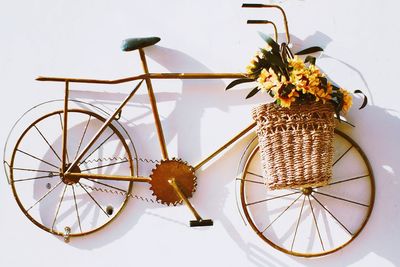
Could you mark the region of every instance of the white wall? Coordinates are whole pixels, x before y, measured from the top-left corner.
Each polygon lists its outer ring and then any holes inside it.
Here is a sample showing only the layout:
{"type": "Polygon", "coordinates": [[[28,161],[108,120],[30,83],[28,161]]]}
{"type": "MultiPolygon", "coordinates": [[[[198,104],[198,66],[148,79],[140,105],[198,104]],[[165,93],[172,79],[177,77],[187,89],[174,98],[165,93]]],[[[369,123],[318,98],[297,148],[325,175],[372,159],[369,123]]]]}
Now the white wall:
{"type": "MultiPolygon", "coordinates": [[[[34,226],[21,212],[15,202],[4,175],[0,181],[0,204],[2,213],[0,227],[1,247],[0,266],[85,266],[121,266],[126,265],[149,266],[169,265],[182,266],[379,266],[400,266],[398,243],[400,239],[399,158],[400,109],[397,71],[399,59],[396,49],[399,43],[398,2],[387,0],[378,1],[366,0],[340,1],[294,0],[280,2],[287,12],[292,40],[296,49],[316,45],[324,46],[327,57],[320,59],[320,66],[339,84],[350,89],[362,89],[369,96],[369,105],[362,111],[353,108],[348,117],[357,127],[348,131],[365,151],[371,162],[376,178],[376,203],[370,221],[359,237],[346,248],[329,256],[311,260],[287,256],[266,245],[247,227],[243,224],[235,206],[234,178],[238,161],[245,142],[241,142],[226,153],[223,157],[200,172],[198,191],[193,199],[194,204],[205,214],[214,219],[214,227],[206,229],[192,229],[186,226],[190,216],[185,207],[170,208],[133,200],[118,220],[99,232],[67,244],[34,226]]],[[[120,40],[129,37],[154,35],[162,38],[158,45],[146,50],[150,59],[149,66],[153,72],[241,72],[256,49],[263,45],[256,30],[270,31],[268,27],[245,25],[247,18],[270,18],[281,21],[276,11],[254,11],[240,9],[241,1],[180,1],[176,0],[164,1],[78,1],[22,0],[4,1],[0,1],[0,55],[1,121],[0,140],[3,145],[9,130],[17,118],[31,106],[49,99],[62,98],[61,84],[40,83],[33,80],[38,75],[99,78],[110,79],[129,76],[140,71],[137,54],[119,51],[120,40]]],[[[163,118],[169,147],[174,154],[194,163],[251,121],[249,114],[251,106],[264,100],[261,95],[249,101],[244,100],[246,91],[240,90],[227,94],[223,89],[228,81],[212,81],[156,83],[163,118]]],[[[133,85],[113,86],[73,86],[72,97],[114,108],[115,102],[123,97],[133,85]]],[[[136,142],[143,157],[155,158],[158,150],[144,151],[140,134],[136,142]]],[[[129,120],[130,113],[124,113],[124,119],[129,120]]],[[[278,23],[281,34],[284,28],[278,23]]]]}

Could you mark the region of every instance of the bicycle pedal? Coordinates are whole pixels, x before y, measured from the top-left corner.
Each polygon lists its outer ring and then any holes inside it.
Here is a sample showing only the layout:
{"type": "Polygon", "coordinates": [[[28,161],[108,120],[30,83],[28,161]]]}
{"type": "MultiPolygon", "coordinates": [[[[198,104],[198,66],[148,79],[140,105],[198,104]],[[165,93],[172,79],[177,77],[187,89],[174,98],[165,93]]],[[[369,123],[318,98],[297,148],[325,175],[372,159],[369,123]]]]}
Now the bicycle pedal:
{"type": "Polygon", "coordinates": [[[213,225],[213,221],[211,219],[208,219],[204,220],[191,220],[190,223],[190,227],[198,227],[207,226],[211,226],[213,225]]]}

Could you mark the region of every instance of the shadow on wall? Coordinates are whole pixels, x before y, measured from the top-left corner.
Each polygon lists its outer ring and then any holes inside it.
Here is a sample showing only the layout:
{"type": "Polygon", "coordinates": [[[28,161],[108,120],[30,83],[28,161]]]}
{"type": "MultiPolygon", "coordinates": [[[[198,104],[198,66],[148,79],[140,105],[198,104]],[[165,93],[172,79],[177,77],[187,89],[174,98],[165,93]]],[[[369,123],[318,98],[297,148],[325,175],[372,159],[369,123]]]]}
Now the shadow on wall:
{"type": "MultiPolygon", "coordinates": [[[[400,231],[397,227],[400,223],[398,191],[400,190],[397,176],[399,172],[399,168],[397,152],[400,148],[400,143],[396,142],[400,128],[399,114],[370,104],[361,112],[353,110],[349,118],[357,127],[344,130],[363,148],[371,162],[376,181],[376,200],[374,210],[369,222],[359,237],[344,249],[327,257],[310,260],[294,258],[299,262],[308,266],[319,266],[328,260],[340,262],[345,266],[364,258],[372,252],[386,259],[396,266],[400,264],[400,260],[395,249],[397,242],[400,238],[400,231]],[[352,121],[353,116],[358,119],[352,121]]],[[[220,80],[203,81],[183,80],[182,85],[182,94],[157,93],[156,97],[160,102],[172,100],[177,101],[174,109],[167,117],[163,117],[162,121],[168,133],[166,137],[167,144],[176,137],[178,141],[178,156],[184,154],[188,143],[196,158],[201,156],[200,121],[206,108],[213,107],[223,111],[229,111],[230,106],[261,103],[261,98],[253,98],[249,101],[244,102],[242,97],[246,94],[241,90],[232,91],[228,94],[224,91],[225,83],[220,80]],[[191,119],[189,125],[184,125],[182,121],[186,121],[189,115],[191,119]]],[[[216,221],[221,222],[233,240],[248,254],[249,260],[260,266],[272,265],[288,266],[281,262],[277,262],[275,257],[260,243],[254,244],[249,242],[236,230],[235,223],[230,222],[223,210],[227,197],[228,191],[226,187],[230,184],[236,175],[235,170],[222,170],[215,164],[211,164],[204,171],[200,171],[199,175],[211,172],[219,179],[199,180],[198,193],[194,195],[193,202],[200,211],[204,211],[216,221]]],[[[123,235],[136,223],[138,219],[131,220],[132,216],[139,217],[148,209],[152,209],[153,205],[135,202],[131,203],[121,217],[103,232],[73,242],[72,246],[88,249],[103,246],[123,235]],[[110,236],[105,231],[113,231],[110,236]]],[[[148,56],[172,72],[187,66],[199,72],[211,72],[207,67],[184,53],[167,48],[159,47],[154,47],[146,50],[148,56]]],[[[108,104],[110,99],[114,101],[120,101],[126,96],[122,94],[107,93],[107,99],[102,93],[84,92],[74,92],[76,98],[93,100],[93,104],[101,105],[108,104]]],[[[156,137],[152,135],[141,136],[135,134],[136,129],[152,132],[154,125],[135,124],[136,118],[132,119],[128,115],[126,125],[128,130],[134,132],[137,143],[143,144],[156,143],[156,137]]],[[[330,42],[330,38],[320,32],[302,41],[293,36],[294,43],[303,43],[305,47],[316,44],[324,47],[330,42]]],[[[223,159],[217,160],[234,164],[236,150],[231,148],[223,159]]],[[[139,95],[128,105],[139,105],[148,104],[147,96],[139,95]]],[[[366,80],[357,70],[344,62],[340,62],[359,74],[365,85],[367,90],[369,90],[366,80]]],[[[359,105],[360,99],[355,99],[355,106],[359,105]]],[[[145,147],[141,147],[138,150],[139,156],[145,147]]],[[[163,218],[173,222],[174,218],[163,218]]],[[[149,115],[148,109],[144,117],[149,115]]]]}
{"type": "MultiPolygon", "coordinates": [[[[308,266],[320,266],[328,260],[334,262],[340,262],[342,266],[348,266],[362,258],[366,258],[370,254],[375,254],[386,259],[395,266],[400,265],[400,260],[396,249],[397,243],[400,238],[400,231],[398,227],[400,223],[400,211],[398,194],[400,187],[398,175],[400,171],[398,152],[400,148],[400,143],[396,142],[400,128],[400,114],[396,111],[390,110],[374,105],[373,100],[373,92],[369,87],[366,78],[355,68],[349,64],[333,57],[323,54],[322,58],[332,59],[338,62],[341,67],[346,67],[351,72],[355,72],[360,78],[363,84],[362,91],[367,94],[369,103],[366,108],[360,111],[356,109],[363,101],[359,98],[353,98],[354,106],[347,119],[357,127],[353,128],[339,124],[339,128],[353,138],[363,149],[371,164],[374,173],[376,190],[375,203],[370,220],[357,239],[340,251],[328,256],[312,260],[299,258],[299,262],[308,266]]],[[[293,39],[295,43],[303,44],[307,47],[317,44],[325,49],[331,39],[322,33],[318,32],[302,41],[295,37],[293,39]]]]}
{"type": "MultiPolygon", "coordinates": [[[[400,148],[399,142],[395,142],[400,131],[400,113],[391,111],[375,106],[368,105],[363,111],[353,111],[358,113],[357,120],[353,120],[350,113],[350,119],[357,127],[347,130],[348,134],[361,146],[369,159],[374,173],[376,190],[375,203],[371,217],[366,226],[358,237],[350,244],[342,250],[331,255],[313,260],[299,259],[298,261],[309,266],[320,266],[327,261],[340,262],[342,266],[348,266],[358,261],[363,258],[367,258],[369,254],[375,254],[385,259],[395,266],[400,266],[400,259],[398,256],[397,244],[400,237],[400,231],[398,225],[400,225],[399,204],[399,200],[398,193],[400,189],[400,185],[398,175],[400,171],[400,166],[398,160],[398,152],[400,148]]],[[[357,100],[356,105],[360,104],[357,100]]]]}
{"type": "MultiPolygon", "coordinates": [[[[181,94],[164,92],[158,93],[155,87],[155,92],[159,105],[172,100],[175,104],[174,109],[166,116],[161,115],[163,127],[165,131],[167,145],[175,138],[178,142],[177,157],[183,157],[188,154],[193,158],[200,159],[202,152],[201,135],[201,119],[206,108],[215,108],[228,113],[231,106],[254,104],[260,101],[255,98],[244,102],[243,97],[246,93],[241,90],[233,90],[228,93],[224,91],[226,84],[222,80],[215,79],[211,80],[182,80],[181,94]]],[[[179,222],[174,219],[172,211],[170,217],[161,217],[151,211],[153,207],[158,207],[160,205],[135,201],[130,203],[126,209],[119,218],[104,230],[95,235],[72,241],[71,245],[85,249],[91,249],[102,246],[118,238],[128,231],[137,222],[137,218],[143,214],[155,216],[170,222],[187,225],[187,222],[179,222]],[[112,235],[105,233],[106,230],[113,231],[112,235]]],[[[139,115],[126,112],[121,113],[125,122],[121,122],[133,137],[134,143],[140,157],[153,160],[159,160],[160,156],[155,156],[146,150],[158,151],[158,140],[155,134],[154,123],[147,123],[139,122],[142,117],[152,116],[147,95],[143,94],[143,90],[128,103],[127,108],[138,108],[143,110],[139,115]]],[[[198,189],[192,200],[197,208],[205,213],[216,221],[229,222],[222,212],[227,196],[227,190],[223,188],[235,178],[234,168],[229,175],[217,168],[216,180],[208,181],[198,178],[198,189]]],[[[193,69],[197,72],[212,72],[208,68],[188,55],[173,49],[156,46],[146,49],[146,55],[172,72],[177,72],[188,68],[193,69]]],[[[116,107],[126,96],[126,94],[82,91],[75,91],[70,94],[75,98],[90,102],[100,107],[109,106],[116,107]]],[[[147,197],[151,197],[151,193],[147,188],[138,189],[147,197]]],[[[148,173],[140,172],[141,175],[149,175],[154,165],[147,169],[148,173]]],[[[235,231],[234,227],[227,226],[230,232],[235,231]]],[[[228,136],[232,135],[236,132],[227,132],[228,136]]],[[[232,236],[239,236],[238,232],[232,236]]],[[[197,176],[201,176],[201,170],[197,176]]]]}

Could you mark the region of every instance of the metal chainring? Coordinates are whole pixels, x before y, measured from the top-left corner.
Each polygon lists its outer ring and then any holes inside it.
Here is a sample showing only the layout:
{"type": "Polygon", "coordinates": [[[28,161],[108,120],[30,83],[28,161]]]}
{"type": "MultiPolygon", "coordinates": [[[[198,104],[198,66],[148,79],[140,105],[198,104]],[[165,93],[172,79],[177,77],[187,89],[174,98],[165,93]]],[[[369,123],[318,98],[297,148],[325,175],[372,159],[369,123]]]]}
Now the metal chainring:
{"type": "Polygon", "coordinates": [[[167,205],[174,205],[181,204],[182,200],[175,190],[170,184],[169,181],[174,178],[176,182],[183,194],[188,198],[192,197],[193,194],[196,190],[197,183],[197,179],[194,172],[194,168],[185,162],[180,159],[172,158],[173,159],[163,160],[157,164],[150,175],[151,180],[150,183],[151,185],[150,190],[152,190],[154,195],[157,201],[167,205]]]}

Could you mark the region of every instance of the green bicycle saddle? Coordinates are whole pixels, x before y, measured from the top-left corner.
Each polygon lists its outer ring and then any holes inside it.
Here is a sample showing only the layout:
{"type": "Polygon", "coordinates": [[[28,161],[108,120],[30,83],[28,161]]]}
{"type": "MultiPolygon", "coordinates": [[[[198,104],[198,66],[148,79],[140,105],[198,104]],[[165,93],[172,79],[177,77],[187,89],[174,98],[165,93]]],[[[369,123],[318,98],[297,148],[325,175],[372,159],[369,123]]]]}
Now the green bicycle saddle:
{"type": "Polygon", "coordinates": [[[126,39],[122,42],[121,49],[124,51],[131,51],[149,46],[153,45],[157,43],[161,40],[159,37],[145,37],[141,38],[132,38],[126,39]]]}

